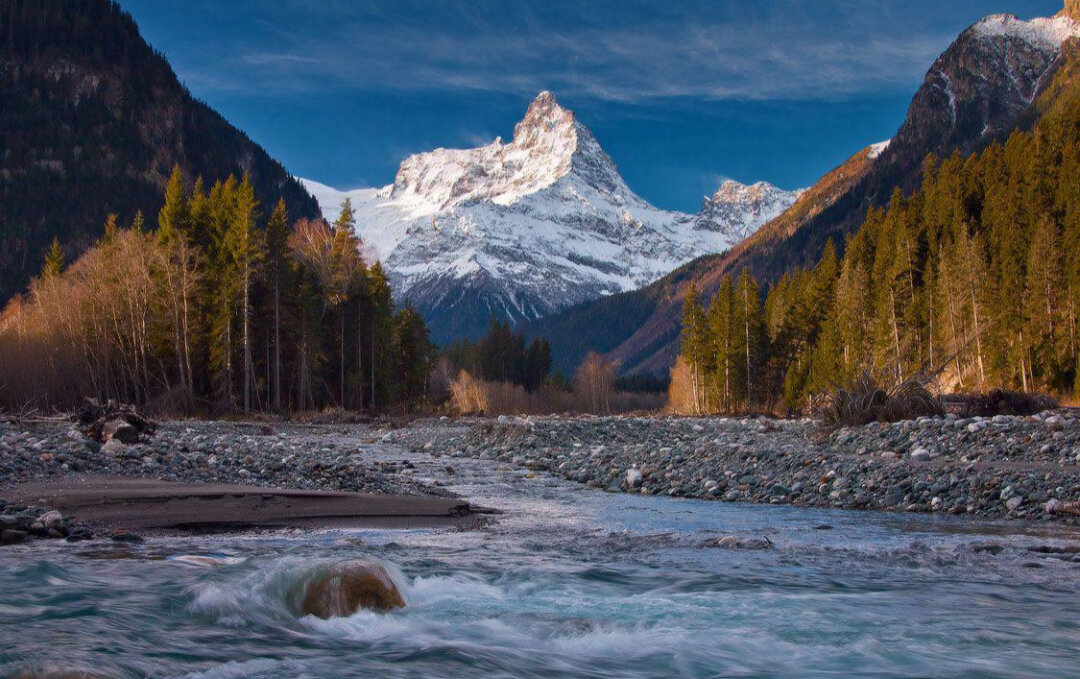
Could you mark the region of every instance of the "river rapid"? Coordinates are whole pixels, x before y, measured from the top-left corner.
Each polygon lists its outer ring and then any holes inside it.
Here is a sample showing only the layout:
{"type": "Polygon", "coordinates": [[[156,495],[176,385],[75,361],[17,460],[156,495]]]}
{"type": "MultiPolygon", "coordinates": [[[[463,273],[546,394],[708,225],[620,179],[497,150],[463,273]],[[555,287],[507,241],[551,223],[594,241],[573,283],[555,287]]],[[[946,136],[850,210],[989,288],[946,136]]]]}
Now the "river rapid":
{"type": "Polygon", "coordinates": [[[220,536],[152,538],[141,544],[39,542],[0,551],[0,676],[76,669],[103,677],[919,677],[1080,677],[1080,564],[1055,549],[1080,543],[1075,530],[1036,524],[979,522],[954,517],[800,509],[605,493],[542,474],[534,475],[478,460],[441,459],[388,444],[378,454],[414,463],[419,480],[437,480],[476,503],[501,508],[504,514],[480,529],[299,531],[220,536]],[[328,620],[297,616],[287,593],[324,561],[376,558],[390,570],[408,602],[401,611],[328,620]]]}

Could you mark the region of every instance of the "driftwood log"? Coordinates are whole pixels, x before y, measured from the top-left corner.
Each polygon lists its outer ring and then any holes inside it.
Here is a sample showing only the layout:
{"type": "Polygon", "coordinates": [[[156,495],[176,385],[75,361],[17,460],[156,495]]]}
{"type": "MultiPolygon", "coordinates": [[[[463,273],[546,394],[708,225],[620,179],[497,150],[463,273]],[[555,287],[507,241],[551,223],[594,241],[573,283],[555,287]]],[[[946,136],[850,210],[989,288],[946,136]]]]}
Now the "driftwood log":
{"type": "Polygon", "coordinates": [[[77,415],[77,420],[84,435],[101,443],[114,439],[126,444],[134,444],[147,441],[156,432],[157,426],[153,421],[139,413],[135,407],[110,400],[103,404],[97,400],[88,398],[84,406],[77,415]]]}

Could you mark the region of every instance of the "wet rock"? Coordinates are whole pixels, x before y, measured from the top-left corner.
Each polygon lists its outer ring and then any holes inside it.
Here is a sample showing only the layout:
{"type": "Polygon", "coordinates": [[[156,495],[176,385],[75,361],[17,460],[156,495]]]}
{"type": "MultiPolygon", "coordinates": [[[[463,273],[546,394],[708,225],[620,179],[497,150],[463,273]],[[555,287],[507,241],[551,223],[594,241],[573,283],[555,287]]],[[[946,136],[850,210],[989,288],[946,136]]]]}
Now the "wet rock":
{"type": "Polygon", "coordinates": [[[123,457],[128,450],[128,446],[119,440],[117,439],[109,439],[101,448],[101,453],[113,457],[123,457]]]}
{"type": "Polygon", "coordinates": [[[63,517],[60,512],[53,510],[45,513],[38,517],[38,521],[45,529],[58,529],[63,523],[63,517]]]}
{"type": "Polygon", "coordinates": [[[714,546],[723,549],[758,550],[770,549],[774,545],[766,538],[741,538],[734,536],[724,536],[716,541],[714,546]]]}
{"type": "Polygon", "coordinates": [[[791,494],[791,489],[781,484],[777,483],[772,485],[769,490],[770,495],[775,496],[785,496],[791,494]]]}
{"type": "Polygon", "coordinates": [[[397,587],[384,567],[372,561],[357,560],[335,564],[320,571],[308,582],[300,604],[300,610],[303,615],[311,615],[324,619],[349,616],[360,610],[383,612],[405,607],[405,601],[397,587]]]}
{"type": "Polygon", "coordinates": [[[915,462],[925,462],[931,460],[931,453],[925,448],[917,448],[910,453],[910,459],[915,462]]]}
{"type": "Polygon", "coordinates": [[[102,430],[102,435],[106,441],[111,440],[117,440],[125,444],[132,445],[140,442],[140,435],[138,430],[132,425],[123,420],[115,419],[104,423],[102,430]]]}
{"type": "Polygon", "coordinates": [[[6,529],[1,531],[0,532],[0,544],[7,545],[19,544],[25,541],[28,535],[26,531],[11,529],[6,529]]]}

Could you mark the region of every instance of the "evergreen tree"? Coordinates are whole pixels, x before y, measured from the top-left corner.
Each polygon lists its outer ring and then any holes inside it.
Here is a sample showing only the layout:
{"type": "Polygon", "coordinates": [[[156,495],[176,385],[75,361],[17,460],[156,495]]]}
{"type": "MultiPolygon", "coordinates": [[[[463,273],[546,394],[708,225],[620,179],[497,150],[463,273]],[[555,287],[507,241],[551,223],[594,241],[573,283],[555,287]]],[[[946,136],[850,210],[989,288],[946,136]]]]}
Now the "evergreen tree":
{"type": "Polygon", "coordinates": [[[342,407],[346,407],[346,323],[349,310],[346,303],[351,296],[355,294],[361,280],[363,264],[359,253],[359,241],[356,235],[354,214],[350,201],[347,197],[342,204],[340,214],[334,224],[332,233],[330,277],[327,285],[330,304],[337,313],[339,321],[339,402],[342,407]]]}
{"type": "Polygon", "coordinates": [[[1067,339],[1063,331],[1065,324],[1062,319],[1063,259],[1057,225],[1050,215],[1045,215],[1039,222],[1034,234],[1028,260],[1024,307],[1026,315],[1026,338],[1028,343],[1027,354],[1031,359],[1033,366],[1038,366],[1044,388],[1061,389],[1063,385],[1064,372],[1062,363],[1067,351],[1067,339]]]}
{"type": "Polygon", "coordinates": [[[739,382],[740,387],[745,384],[745,389],[742,394],[750,411],[755,409],[760,401],[767,347],[767,337],[759,289],[756,282],[747,269],[743,269],[739,277],[733,300],[733,307],[736,311],[736,324],[733,329],[740,340],[735,344],[741,364],[738,368],[743,377],[739,382]]]}
{"type": "Polygon", "coordinates": [[[404,404],[417,404],[422,400],[426,392],[432,361],[433,347],[430,341],[422,317],[407,303],[402,309],[395,314],[393,321],[393,352],[398,378],[394,390],[396,402],[404,404]]]}
{"type": "Polygon", "coordinates": [[[707,342],[711,360],[707,360],[705,367],[707,394],[714,395],[712,399],[706,398],[706,409],[732,413],[738,400],[741,381],[742,354],[739,349],[739,337],[741,325],[735,311],[735,290],[730,276],[724,276],[719,289],[711,301],[707,311],[708,327],[707,342]]]}
{"type": "Polygon", "coordinates": [[[392,328],[392,319],[394,310],[389,281],[379,262],[375,262],[369,270],[369,289],[371,317],[369,329],[370,335],[370,396],[369,407],[376,410],[386,397],[390,378],[387,357],[389,352],[392,328]],[[383,394],[383,399],[378,398],[379,393],[383,394]]]}
{"type": "Polygon", "coordinates": [[[256,213],[258,205],[250,179],[246,174],[236,191],[226,241],[235,282],[233,288],[239,295],[241,341],[243,372],[243,409],[245,414],[250,413],[253,372],[253,364],[251,334],[251,291],[258,264],[262,258],[262,235],[256,228],[256,213]]]}
{"type": "Polygon", "coordinates": [[[58,239],[54,237],[47,252],[41,275],[42,280],[49,280],[61,274],[65,266],[65,254],[61,247],[58,239]]]}
{"type": "Polygon", "coordinates": [[[281,294],[282,280],[287,263],[289,230],[287,209],[284,200],[279,199],[268,221],[266,231],[266,252],[272,289],[273,307],[273,349],[274,353],[271,403],[275,412],[282,412],[282,369],[281,294]]]}
{"type": "Polygon", "coordinates": [[[703,378],[708,358],[708,332],[706,315],[694,283],[690,284],[684,300],[682,320],[682,352],[690,364],[695,412],[700,413],[703,409],[703,378]]]}
{"type": "Polygon", "coordinates": [[[539,338],[532,341],[527,351],[524,361],[525,366],[523,386],[530,392],[535,391],[543,385],[549,375],[552,366],[551,349],[549,344],[545,338],[539,338]]]}
{"type": "Polygon", "coordinates": [[[107,218],[105,223],[102,241],[106,243],[115,241],[119,234],[120,229],[118,219],[118,215],[114,213],[110,213],[107,218]]]}
{"type": "Polygon", "coordinates": [[[179,167],[175,165],[165,189],[165,202],[158,215],[157,237],[162,246],[162,256],[159,266],[169,291],[169,305],[173,324],[168,333],[172,336],[181,389],[184,393],[185,405],[190,408],[194,393],[191,353],[191,309],[198,267],[197,254],[190,240],[190,219],[188,199],[185,193],[183,176],[179,167]]]}

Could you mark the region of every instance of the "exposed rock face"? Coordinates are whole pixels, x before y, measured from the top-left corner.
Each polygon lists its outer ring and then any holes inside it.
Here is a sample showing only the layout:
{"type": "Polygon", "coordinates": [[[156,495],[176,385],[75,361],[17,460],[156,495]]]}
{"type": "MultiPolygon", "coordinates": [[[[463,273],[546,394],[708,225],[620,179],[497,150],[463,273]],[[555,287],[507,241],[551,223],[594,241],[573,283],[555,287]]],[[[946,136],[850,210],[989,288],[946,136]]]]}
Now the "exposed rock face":
{"type": "Polygon", "coordinates": [[[1022,21],[1014,16],[1001,14],[987,17],[970,28],[935,62],[912,102],[907,118],[889,149],[882,154],[884,167],[906,172],[919,163],[925,152],[956,148],[965,153],[973,151],[987,139],[999,138],[1013,130],[1020,115],[1032,102],[1051,74],[1065,40],[1080,33],[1080,26],[1067,17],[1022,21]]]}
{"type": "Polygon", "coordinates": [[[312,615],[324,619],[349,616],[361,610],[384,612],[406,606],[404,599],[385,568],[379,564],[371,561],[356,560],[335,564],[319,574],[307,585],[300,608],[303,615],[312,615]]]}
{"type": "Polygon", "coordinates": [[[1080,0],[1065,0],[1065,7],[1063,11],[1063,15],[1072,18],[1073,20],[1080,21],[1080,0]]]}
{"type": "Polygon", "coordinates": [[[360,236],[387,267],[397,295],[409,299],[428,321],[434,339],[439,342],[482,333],[492,315],[518,321],[537,318],[578,303],[645,285],[701,254],[724,251],[794,201],[796,195],[765,184],[746,187],[732,181],[706,202],[706,208],[699,216],[657,209],[631,191],[590,130],[548,92],[541,92],[529,106],[510,143],[501,140],[473,149],[440,149],[411,156],[402,162],[391,187],[344,192],[306,180],[328,217],[337,214],[341,200],[348,195],[356,209],[360,236]]]}

